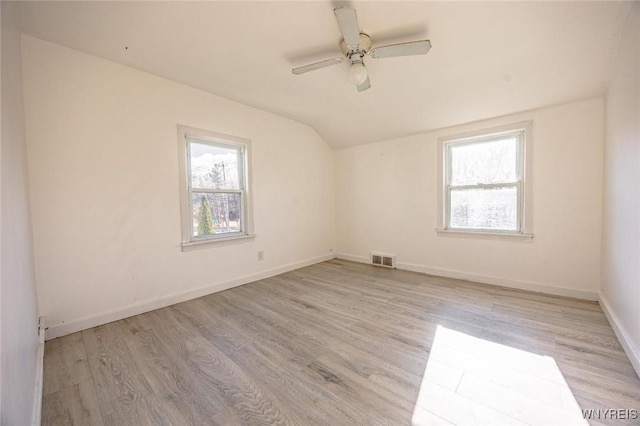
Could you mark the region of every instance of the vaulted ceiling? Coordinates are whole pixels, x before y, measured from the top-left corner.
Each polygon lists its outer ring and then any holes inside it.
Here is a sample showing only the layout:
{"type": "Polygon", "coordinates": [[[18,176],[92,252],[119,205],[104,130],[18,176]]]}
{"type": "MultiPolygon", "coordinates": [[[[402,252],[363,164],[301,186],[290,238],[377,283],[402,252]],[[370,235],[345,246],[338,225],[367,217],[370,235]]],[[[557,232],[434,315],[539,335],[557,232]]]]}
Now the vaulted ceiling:
{"type": "Polygon", "coordinates": [[[631,2],[412,2],[380,1],[343,3],[323,1],[146,2],[55,1],[35,2],[21,2],[23,31],[30,35],[177,81],[235,101],[269,111],[312,126],[331,145],[336,148],[382,140],[604,94],[621,29],[631,2]],[[290,68],[339,55],[340,32],[332,9],[340,4],[356,8],[361,30],[371,35],[373,46],[426,38],[434,45],[428,55],[365,60],[373,88],[361,93],[347,81],[348,62],[296,77],[290,68]]]}

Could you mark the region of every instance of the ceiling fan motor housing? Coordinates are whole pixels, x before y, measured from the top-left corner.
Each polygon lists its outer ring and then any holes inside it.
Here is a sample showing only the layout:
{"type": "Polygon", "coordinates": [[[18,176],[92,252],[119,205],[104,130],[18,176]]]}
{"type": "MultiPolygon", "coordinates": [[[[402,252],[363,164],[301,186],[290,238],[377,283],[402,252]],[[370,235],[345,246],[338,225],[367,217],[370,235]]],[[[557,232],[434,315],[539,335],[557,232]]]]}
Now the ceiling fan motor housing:
{"type": "Polygon", "coordinates": [[[353,55],[356,54],[360,57],[364,56],[371,48],[371,40],[370,36],[365,33],[360,32],[359,37],[359,46],[355,49],[350,49],[343,38],[340,43],[341,52],[349,58],[353,55]]]}

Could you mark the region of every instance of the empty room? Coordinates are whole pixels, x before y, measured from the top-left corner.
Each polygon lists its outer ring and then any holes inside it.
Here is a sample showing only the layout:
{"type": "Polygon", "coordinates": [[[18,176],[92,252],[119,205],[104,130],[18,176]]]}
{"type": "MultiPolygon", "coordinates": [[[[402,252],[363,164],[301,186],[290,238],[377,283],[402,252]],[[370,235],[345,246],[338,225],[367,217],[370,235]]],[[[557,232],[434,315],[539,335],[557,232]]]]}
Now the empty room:
{"type": "Polygon", "coordinates": [[[640,425],[640,1],[501,2],[415,1],[1,1],[0,276],[0,425],[480,425],[493,426],[640,425]]]}

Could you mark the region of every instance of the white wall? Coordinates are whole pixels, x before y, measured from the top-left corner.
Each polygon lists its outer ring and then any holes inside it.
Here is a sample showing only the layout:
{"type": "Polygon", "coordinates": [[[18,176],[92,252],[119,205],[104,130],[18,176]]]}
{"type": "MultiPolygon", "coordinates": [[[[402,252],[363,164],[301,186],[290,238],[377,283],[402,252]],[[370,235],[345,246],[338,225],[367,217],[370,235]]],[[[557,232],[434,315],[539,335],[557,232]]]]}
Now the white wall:
{"type": "Polygon", "coordinates": [[[41,312],[47,316],[48,338],[126,316],[332,257],[331,249],[335,249],[333,151],[311,128],[180,84],[31,37],[23,35],[23,73],[37,281],[41,312]],[[253,194],[255,241],[181,252],[177,123],[251,139],[253,152],[253,194]],[[257,262],[257,250],[264,250],[265,261],[257,262]]]}
{"type": "Polygon", "coordinates": [[[628,17],[621,39],[606,100],[606,129],[604,183],[603,253],[602,301],[618,331],[618,335],[635,367],[640,375],[640,4],[635,3],[628,17]]]}
{"type": "Polygon", "coordinates": [[[336,181],[341,183],[336,189],[338,251],[341,257],[363,261],[372,250],[396,255],[400,267],[424,272],[565,295],[595,299],[600,280],[600,252],[602,196],[602,168],[604,99],[594,99],[512,115],[458,127],[336,151],[336,181]],[[533,119],[533,242],[527,242],[441,236],[437,235],[438,151],[438,137],[517,122],[533,119]]]}
{"type": "Polygon", "coordinates": [[[1,272],[0,299],[1,303],[0,352],[1,363],[0,376],[0,425],[31,425],[35,400],[38,396],[36,381],[39,352],[38,335],[38,304],[33,269],[31,228],[28,197],[28,189],[21,70],[20,35],[17,30],[18,12],[15,3],[2,1],[1,6],[1,130],[0,165],[1,173],[0,268],[1,272]]]}

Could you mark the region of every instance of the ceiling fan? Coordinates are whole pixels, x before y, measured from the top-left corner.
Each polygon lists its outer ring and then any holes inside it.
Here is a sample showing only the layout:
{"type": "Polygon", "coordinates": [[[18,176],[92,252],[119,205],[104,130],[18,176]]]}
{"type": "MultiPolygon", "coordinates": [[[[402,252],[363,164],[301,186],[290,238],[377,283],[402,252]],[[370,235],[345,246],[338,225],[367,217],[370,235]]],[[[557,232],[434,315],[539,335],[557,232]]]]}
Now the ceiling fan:
{"type": "Polygon", "coordinates": [[[429,40],[421,40],[375,47],[371,50],[371,40],[370,36],[360,31],[355,10],[346,6],[333,9],[343,38],[339,44],[344,57],[336,57],[291,69],[293,74],[298,75],[315,70],[338,64],[346,59],[350,62],[349,81],[357,86],[357,91],[365,91],[371,87],[367,70],[364,63],[364,56],[368,55],[373,58],[381,58],[427,54],[432,46],[429,40]]]}

